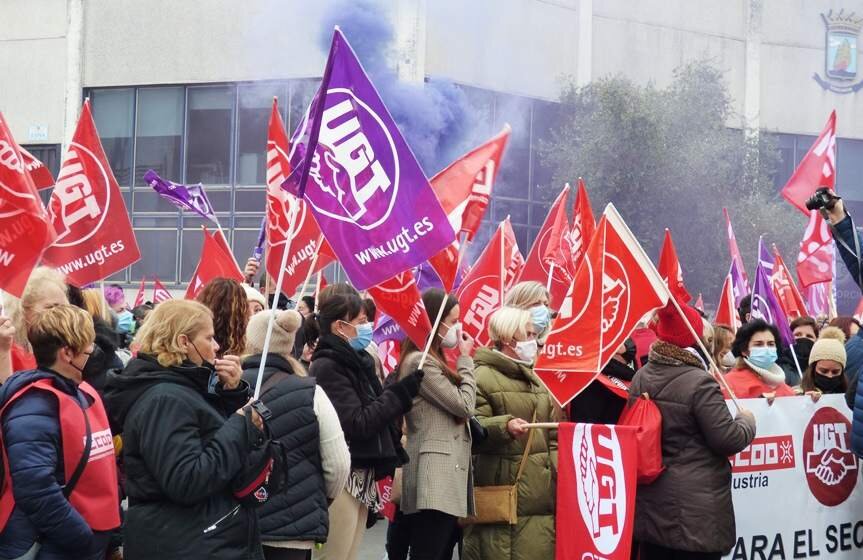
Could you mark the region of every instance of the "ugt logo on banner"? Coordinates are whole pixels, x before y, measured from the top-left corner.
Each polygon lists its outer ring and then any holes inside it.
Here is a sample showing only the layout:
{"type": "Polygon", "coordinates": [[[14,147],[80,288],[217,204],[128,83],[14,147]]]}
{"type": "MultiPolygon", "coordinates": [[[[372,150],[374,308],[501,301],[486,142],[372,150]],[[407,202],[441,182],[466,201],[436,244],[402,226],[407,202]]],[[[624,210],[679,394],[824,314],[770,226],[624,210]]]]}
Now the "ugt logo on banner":
{"type": "Polygon", "coordinates": [[[854,489],[858,476],[858,460],[851,450],[850,441],[851,425],[845,416],[833,408],[827,407],[818,410],[813,416],[806,428],[803,439],[803,454],[806,477],[809,488],[815,498],[824,506],[836,506],[846,501],[854,489]]]}

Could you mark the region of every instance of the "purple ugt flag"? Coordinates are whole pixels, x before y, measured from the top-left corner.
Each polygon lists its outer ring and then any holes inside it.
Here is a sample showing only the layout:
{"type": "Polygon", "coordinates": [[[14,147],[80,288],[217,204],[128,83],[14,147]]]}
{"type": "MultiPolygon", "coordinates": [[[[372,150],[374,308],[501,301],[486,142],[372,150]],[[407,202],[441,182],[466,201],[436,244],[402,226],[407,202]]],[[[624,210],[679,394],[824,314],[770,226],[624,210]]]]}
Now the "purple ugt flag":
{"type": "Polygon", "coordinates": [[[756,274],[752,297],[751,314],[751,318],[760,318],[777,327],[783,340],[786,345],[790,345],[794,343],[794,338],[790,328],[788,320],[784,312],[778,303],[772,290],[766,270],[760,264],[756,270],[756,274]]]}
{"type": "Polygon", "coordinates": [[[318,224],[355,288],[361,290],[371,287],[421,263],[451,244],[456,237],[423,171],[342,33],[336,27],[322,83],[305,117],[293,135],[290,159],[294,171],[281,186],[289,192],[306,200],[318,224]]]}
{"type": "Polygon", "coordinates": [[[394,340],[401,343],[407,335],[402,328],[389,316],[379,312],[380,317],[374,330],[373,335],[373,341],[378,345],[387,340],[394,340]]]}
{"type": "Polygon", "coordinates": [[[189,210],[219,225],[215,212],[206,195],[201,184],[193,185],[184,185],[167,181],[161,178],[154,170],[150,169],[144,174],[144,179],[153,189],[160,196],[183,210],[189,210]]]}
{"type": "Polygon", "coordinates": [[[744,297],[750,294],[748,286],[737,259],[733,259],[729,272],[731,279],[733,296],[735,301],[735,306],[739,307],[740,304],[744,297]]]}

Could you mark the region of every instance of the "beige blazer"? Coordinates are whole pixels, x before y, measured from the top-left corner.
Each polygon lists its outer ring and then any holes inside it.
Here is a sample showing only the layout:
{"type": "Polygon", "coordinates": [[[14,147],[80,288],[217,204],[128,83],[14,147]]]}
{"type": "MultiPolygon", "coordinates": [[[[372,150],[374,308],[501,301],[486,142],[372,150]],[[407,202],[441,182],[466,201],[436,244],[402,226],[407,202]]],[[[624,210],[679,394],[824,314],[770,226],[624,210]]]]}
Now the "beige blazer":
{"type": "MultiPolygon", "coordinates": [[[[435,510],[459,517],[474,513],[471,441],[468,419],[473,415],[476,401],[476,386],[473,361],[470,357],[459,357],[456,370],[463,376],[460,385],[456,386],[446,377],[437,361],[430,357],[423,367],[425,373],[419,394],[414,400],[412,408],[405,417],[407,443],[406,449],[411,461],[403,467],[401,506],[402,513],[409,514],[425,509],[435,510]]],[[[418,351],[406,357],[400,374],[404,376],[416,369],[420,356],[418,351]]]]}

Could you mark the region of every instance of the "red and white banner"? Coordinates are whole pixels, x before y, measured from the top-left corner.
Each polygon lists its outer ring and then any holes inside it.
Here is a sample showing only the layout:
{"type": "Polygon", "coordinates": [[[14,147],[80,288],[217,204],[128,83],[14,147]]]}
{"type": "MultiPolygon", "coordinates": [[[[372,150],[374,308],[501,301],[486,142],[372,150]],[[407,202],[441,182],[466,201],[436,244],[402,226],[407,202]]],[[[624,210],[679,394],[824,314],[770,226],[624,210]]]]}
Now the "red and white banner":
{"type": "Polygon", "coordinates": [[[572,277],[570,271],[573,267],[570,262],[572,256],[572,252],[569,242],[571,235],[571,230],[566,208],[565,204],[560,204],[554,210],[553,220],[548,242],[543,256],[543,260],[547,265],[562,268],[570,282],[572,277]]]}
{"type": "Polygon", "coordinates": [[[570,265],[569,275],[573,279],[596,230],[596,223],[583,178],[578,178],[578,190],[575,203],[572,224],[570,228],[568,243],[571,254],[569,261],[570,265]]]}
{"type": "Polygon", "coordinates": [[[565,405],[595,379],[640,320],[650,312],[667,304],[668,290],[652,263],[613,206],[608,204],[584,259],[555,320],[542,352],[537,359],[535,371],[559,404],[565,405]]]}
{"type": "Polygon", "coordinates": [[[823,187],[835,188],[835,180],[836,148],[836,114],[834,109],[831,113],[823,130],[807,153],[800,162],[791,177],[781,191],[783,197],[805,214],[809,215],[810,211],[805,207],[806,200],[812,196],[818,188],[823,187]]]}
{"type": "Polygon", "coordinates": [[[140,284],[138,291],[134,300],[133,309],[145,303],[145,287],[146,277],[143,277],[140,284]]]}
{"type": "Polygon", "coordinates": [[[195,299],[202,289],[212,280],[219,277],[233,279],[241,283],[245,280],[242,273],[238,269],[232,256],[226,252],[223,244],[219,238],[218,233],[210,234],[206,228],[202,228],[204,233],[200,260],[190,281],[185,295],[185,299],[195,299]]]}
{"type": "Polygon", "coordinates": [[[0,288],[20,298],[32,270],[41,257],[53,234],[49,215],[40,198],[32,177],[27,169],[27,165],[1,113],[0,114],[0,288]]]}
{"type": "Polygon", "coordinates": [[[810,216],[797,260],[797,273],[801,286],[805,288],[816,283],[832,281],[833,277],[834,243],[827,222],[818,211],[811,211],[810,216]]]}
{"type": "Polygon", "coordinates": [[[551,264],[545,257],[548,251],[548,247],[552,240],[552,234],[555,218],[561,210],[565,213],[565,207],[570,187],[566,185],[552,205],[547,216],[534,241],[526,260],[524,268],[518,281],[536,281],[547,287],[550,273],[551,275],[550,291],[551,295],[551,309],[559,309],[561,305],[572,280],[568,270],[564,267],[554,266],[554,270],[551,269],[551,264]]]}
{"type": "Polygon", "coordinates": [[[381,311],[392,318],[404,331],[417,347],[423,348],[432,327],[414,277],[411,271],[407,270],[397,275],[383,283],[368,289],[368,293],[381,311]]]}
{"type": "Polygon", "coordinates": [[[18,145],[26,170],[30,175],[37,189],[42,190],[50,188],[54,186],[55,182],[54,178],[49,169],[39,160],[28,151],[18,145]]]}
{"type": "MultiPolygon", "coordinates": [[[[844,395],[823,395],[816,404],[808,396],[780,398],[770,404],[764,399],[743,399],[740,405],[755,415],[758,433],[749,447],[730,458],[732,469],[732,494],[736,524],[737,542],[727,559],[777,558],[858,559],[863,557],[863,485],[860,475],[860,463],[851,450],[851,412],[844,401],[844,395]],[[797,516],[788,512],[801,512],[797,516]]],[[[734,405],[728,401],[731,414],[737,413],[734,405]]]]}
{"type": "Polygon", "coordinates": [[[775,244],[773,248],[775,261],[773,274],[770,279],[771,286],[776,297],[777,301],[782,308],[788,320],[791,321],[797,318],[808,315],[804,300],[797,287],[775,244]]]}
{"type": "Polygon", "coordinates": [[[281,291],[288,297],[293,296],[307,276],[315,253],[320,252],[314,270],[319,270],[334,260],[330,249],[325,248],[321,231],[306,203],[280,187],[291,171],[289,143],[277,103],[274,98],[268,130],[267,151],[267,215],[266,270],[273,279],[273,284],[277,281],[285,247],[290,247],[281,291]]]}
{"type": "Polygon", "coordinates": [[[49,209],[57,237],[43,255],[43,261],[65,273],[68,282],[79,287],[104,279],[138,261],[140,253],[124,201],[99,139],[88,100],[84,104],[72,141],[69,146],[50,200],[49,209]]]}
{"type": "Polygon", "coordinates": [[[167,289],[161,283],[157,277],[154,281],[152,301],[154,304],[158,304],[174,298],[167,289]]]}
{"type": "Polygon", "coordinates": [[[486,327],[491,313],[501,307],[505,296],[505,291],[513,285],[525,262],[520,252],[510,223],[508,219],[500,224],[494,236],[460,285],[456,295],[458,300],[465,303],[461,307],[461,321],[465,332],[474,338],[479,346],[486,346],[490,341],[486,327]]]}
{"type": "Polygon", "coordinates": [[[452,291],[458,274],[458,260],[463,232],[468,241],[472,240],[478,229],[489,203],[495,178],[500,167],[501,158],[511,132],[509,125],[505,125],[504,129],[496,136],[463,156],[433,177],[430,181],[432,187],[453,229],[457,233],[455,241],[428,261],[441,280],[446,291],[452,291]]]}
{"type": "Polygon", "coordinates": [[[630,559],[633,533],[638,455],[637,449],[636,427],[595,424],[561,423],[558,430],[559,454],[556,525],[556,560],[626,560],[630,559]]]}
{"type": "Polygon", "coordinates": [[[682,270],[671,235],[670,230],[666,229],[663,245],[660,254],[657,270],[677,300],[683,303],[688,303],[692,298],[684,283],[682,270]]]}
{"type": "Polygon", "coordinates": [[[714,322],[717,324],[727,326],[735,333],[742,324],[735,305],[735,300],[733,292],[732,279],[730,274],[728,274],[723,284],[720,298],[714,322]]]}
{"type": "Polygon", "coordinates": [[[740,275],[743,281],[743,291],[747,294],[751,293],[749,285],[749,280],[744,268],[742,256],[739,249],[733,229],[730,217],[727,208],[722,208],[726,223],[726,231],[730,255],[733,262],[736,262],[739,269],[740,275]]]}

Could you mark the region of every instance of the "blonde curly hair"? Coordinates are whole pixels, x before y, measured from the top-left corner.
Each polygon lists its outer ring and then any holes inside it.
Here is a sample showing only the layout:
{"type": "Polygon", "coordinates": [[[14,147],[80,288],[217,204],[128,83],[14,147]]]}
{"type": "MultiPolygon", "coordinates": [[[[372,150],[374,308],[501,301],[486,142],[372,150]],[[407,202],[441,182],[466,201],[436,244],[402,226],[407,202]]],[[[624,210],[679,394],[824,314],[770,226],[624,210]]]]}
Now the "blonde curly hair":
{"type": "Polygon", "coordinates": [[[67,289],[64,275],[58,270],[44,266],[39,266],[33,270],[22,293],[21,299],[4,292],[2,296],[2,302],[5,314],[11,321],[15,329],[14,342],[30,352],[31,347],[27,337],[28,328],[25,319],[25,312],[33,307],[43,296],[45,288],[52,285],[66,293],[67,289]]]}
{"type": "Polygon", "coordinates": [[[180,366],[187,358],[186,353],[180,345],[179,336],[184,335],[191,340],[207,327],[212,328],[212,321],[213,315],[209,308],[196,301],[175,299],[158,304],[149,314],[135,337],[135,342],[140,345],[139,352],[154,356],[162,367],[180,366]]]}

